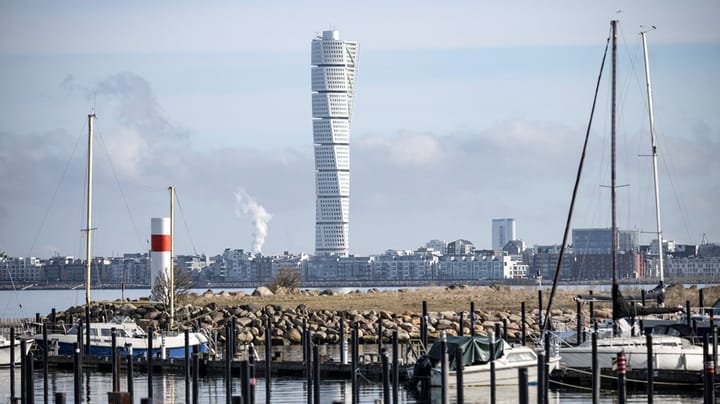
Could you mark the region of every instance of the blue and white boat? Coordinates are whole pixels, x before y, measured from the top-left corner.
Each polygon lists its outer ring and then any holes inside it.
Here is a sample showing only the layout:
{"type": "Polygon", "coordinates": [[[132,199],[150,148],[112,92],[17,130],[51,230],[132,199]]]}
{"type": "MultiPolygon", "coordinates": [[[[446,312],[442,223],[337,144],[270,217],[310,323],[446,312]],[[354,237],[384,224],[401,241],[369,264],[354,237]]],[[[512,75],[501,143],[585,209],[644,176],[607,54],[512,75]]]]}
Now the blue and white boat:
{"type": "MultiPolygon", "coordinates": [[[[89,352],[90,356],[110,357],[112,353],[112,331],[115,330],[116,340],[116,345],[121,356],[131,355],[135,357],[147,357],[149,337],[147,333],[130,318],[118,316],[107,322],[90,322],[90,348],[89,352]]],[[[153,333],[152,340],[152,354],[154,358],[185,358],[185,338],[184,333],[171,332],[169,333],[153,333]]],[[[78,340],[78,331],[82,334],[83,344],[86,340],[86,330],[84,325],[80,331],[78,325],[74,325],[65,333],[48,333],[47,347],[49,354],[66,355],[74,355],[74,345],[78,340]]],[[[199,352],[208,353],[208,339],[201,332],[189,332],[189,352],[197,345],[199,352]]],[[[35,342],[41,349],[45,349],[43,335],[35,335],[35,342]]]]}

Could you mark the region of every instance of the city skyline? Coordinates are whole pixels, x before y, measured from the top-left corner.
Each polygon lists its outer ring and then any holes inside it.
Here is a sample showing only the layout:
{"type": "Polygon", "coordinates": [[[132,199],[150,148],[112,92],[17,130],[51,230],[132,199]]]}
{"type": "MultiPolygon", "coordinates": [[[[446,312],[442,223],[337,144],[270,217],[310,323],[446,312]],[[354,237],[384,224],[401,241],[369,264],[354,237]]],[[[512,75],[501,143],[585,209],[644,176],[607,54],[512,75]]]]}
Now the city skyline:
{"type": "MultiPolygon", "coordinates": [[[[621,228],[641,230],[646,245],[654,225],[650,161],[649,138],[639,43],[640,24],[659,27],[648,36],[660,159],[660,183],[664,237],[683,243],[720,240],[720,186],[711,173],[720,172],[720,80],[720,31],[715,27],[720,8],[716,2],[621,2],[612,5],[555,1],[540,5],[530,1],[508,4],[461,2],[446,4],[414,2],[303,6],[293,3],[242,5],[226,2],[125,5],[32,3],[0,4],[0,212],[0,250],[14,256],[82,255],[84,150],[87,112],[97,113],[94,212],[94,255],[149,250],[149,218],[168,215],[167,186],[175,186],[180,202],[176,218],[176,254],[211,253],[229,247],[253,250],[254,219],[236,208],[238,191],[245,192],[267,212],[263,254],[314,251],[315,199],[308,43],[326,27],[363,45],[353,114],[351,254],[365,255],[391,249],[414,249],[431,239],[469,239],[479,246],[490,246],[491,218],[514,217],[519,238],[531,244],[560,244],[598,70],[611,18],[620,19],[620,183],[631,185],[618,191],[618,222],[621,228]]],[[[609,227],[607,150],[606,96],[602,96],[572,227],[609,227]]]]}

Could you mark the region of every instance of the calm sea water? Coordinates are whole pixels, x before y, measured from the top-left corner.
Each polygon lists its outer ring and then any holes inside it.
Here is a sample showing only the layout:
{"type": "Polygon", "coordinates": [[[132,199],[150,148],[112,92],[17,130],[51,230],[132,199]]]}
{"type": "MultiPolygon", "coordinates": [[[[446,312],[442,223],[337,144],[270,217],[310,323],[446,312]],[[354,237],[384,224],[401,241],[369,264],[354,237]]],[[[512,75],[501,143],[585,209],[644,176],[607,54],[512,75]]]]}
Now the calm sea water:
{"type": "MultiPolygon", "coordinates": [[[[185,385],[183,376],[176,374],[153,374],[153,396],[155,402],[172,403],[185,403],[185,385]]],[[[301,379],[273,378],[271,385],[271,403],[307,403],[307,382],[301,379]]],[[[94,372],[83,375],[83,403],[107,403],[107,393],[112,387],[112,381],[109,373],[94,372]]],[[[343,380],[323,380],[320,385],[321,403],[351,403],[351,382],[343,380]]],[[[225,403],[225,389],[222,377],[201,379],[198,386],[200,403],[225,403]]],[[[74,401],[73,373],[56,371],[49,375],[49,401],[54,402],[54,392],[66,392],[66,402],[70,403],[74,401]]],[[[585,392],[550,391],[550,403],[592,403],[590,394],[585,392]]],[[[383,391],[381,383],[364,383],[360,389],[360,403],[374,403],[382,399],[383,391]]],[[[656,395],[654,402],[661,403],[702,403],[702,395],[656,395]]],[[[490,399],[489,388],[466,388],[464,397],[465,403],[488,403],[490,399]]],[[[139,373],[134,377],[135,404],[148,395],[146,374],[139,373]]],[[[505,387],[497,391],[497,403],[515,403],[518,399],[518,389],[505,387]]],[[[0,369],[0,402],[9,402],[9,369],[0,369]]],[[[43,387],[42,372],[36,371],[34,375],[34,402],[43,403],[43,387]]],[[[259,377],[255,389],[256,403],[266,403],[265,394],[265,380],[259,377]]],[[[400,403],[419,403],[418,398],[402,387],[398,393],[400,403]]],[[[647,395],[630,395],[627,401],[631,403],[647,403],[647,395]]],[[[617,400],[612,393],[604,392],[601,396],[601,403],[612,403],[617,400]]],[[[435,387],[432,392],[432,403],[440,402],[440,391],[435,387]]],[[[237,395],[240,390],[240,382],[237,377],[233,382],[233,392],[237,395]]],[[[536,401],[535,388],[531,386],[529,390],[531,403],[536,401]]],[[[122,374],[121,389],[127,390],[126,376],[122,374]]],[[[16,374],[16,397],[20,392],[19,376],[16,374]]],[[[450,402],[456,402],[455,391],[449,391],[450,402]]]]}

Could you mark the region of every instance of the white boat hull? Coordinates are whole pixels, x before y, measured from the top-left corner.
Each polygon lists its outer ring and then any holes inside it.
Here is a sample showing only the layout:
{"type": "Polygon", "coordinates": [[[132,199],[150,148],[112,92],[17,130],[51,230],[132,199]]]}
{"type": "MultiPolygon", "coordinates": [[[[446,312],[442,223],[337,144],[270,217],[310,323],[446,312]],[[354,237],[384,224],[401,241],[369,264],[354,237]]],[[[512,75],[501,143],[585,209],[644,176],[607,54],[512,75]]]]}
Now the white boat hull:
{"type": "MultiPolygon", "coordinates": [[[[656,370],[670,370],[703,371],[703,349],[690,343],[678,337],[666,336],[655,336],[653,342],[652,366],[656,370]]],[[[598,364],[601,369],[612,369],[618,353],[624,351],[626,359],[626,365],[628,369],[648,369],[646,338],[642,337],[610,338],[598,340],[598,364]]],[[[592,348],[590,343],[585,343],[575,347],[559,348],[563,367],[586,369],[591,367],[592,348]]]]}
{"type": "MultiPolygon", "coordinates": [[[[0,342],[0,367],[6,367],[10,366],[11,348],[10,341],[4,338],[0,342]]],[[[22,354],[20,341],[16,339],[14,347],[14,360],[15,364],[19,364],[21,361],[22,354]]],[[[29,352],[32,346],[32,341],[27,341],[26,346],[26,350],[25,355],[29,352]]]]}

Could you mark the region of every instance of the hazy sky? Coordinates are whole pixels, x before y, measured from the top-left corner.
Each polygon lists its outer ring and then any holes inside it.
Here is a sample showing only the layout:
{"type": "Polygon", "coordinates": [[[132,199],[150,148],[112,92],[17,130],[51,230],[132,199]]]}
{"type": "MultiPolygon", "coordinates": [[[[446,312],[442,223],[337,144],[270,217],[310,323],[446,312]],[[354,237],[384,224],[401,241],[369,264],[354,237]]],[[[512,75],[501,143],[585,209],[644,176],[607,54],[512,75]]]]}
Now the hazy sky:
{"type": "MultiPolygon", "coordinates": [[[[618,190],[618,222],[621,227],[652,231],[655,225],[650,158],[650,145],[640,36],[641,24],[658,26],[648,36],[660,159],[662,219],[666,238],[685,243],[720,242],[720,28],[720,3],[716,1],[584,1],[432,2],[428,1],[366,2],[37,2],[0,2],[0,249],[13,256],[83,255],[84,195],[87,113],[96,110],[94,217],[94,256],[147,251],[151,217],[169,215],[168,185],[176,186],[180,203],[176,214],[176,252],[218,254],[226,247],[251,249],[255,241],[249,212],[257,211],[269,218],[263,253],[314,252],[315,199],[310,93],[310,42],[319,31],[333,28],[361,45],[351,140],[350,251],[357,254],[379,253],[389,248],[413,249],[432,239],[469,239],[481,248],[489,248],[491,218],[515,217],[519,237],[530,245],[560,243],[610,19],[620,19],[618,74],[618,183],[630,185],[618,190]]],[[[609,185],[609,71],[605,73],[573,227],[606,227],[610,224],[609,185]]]]}

